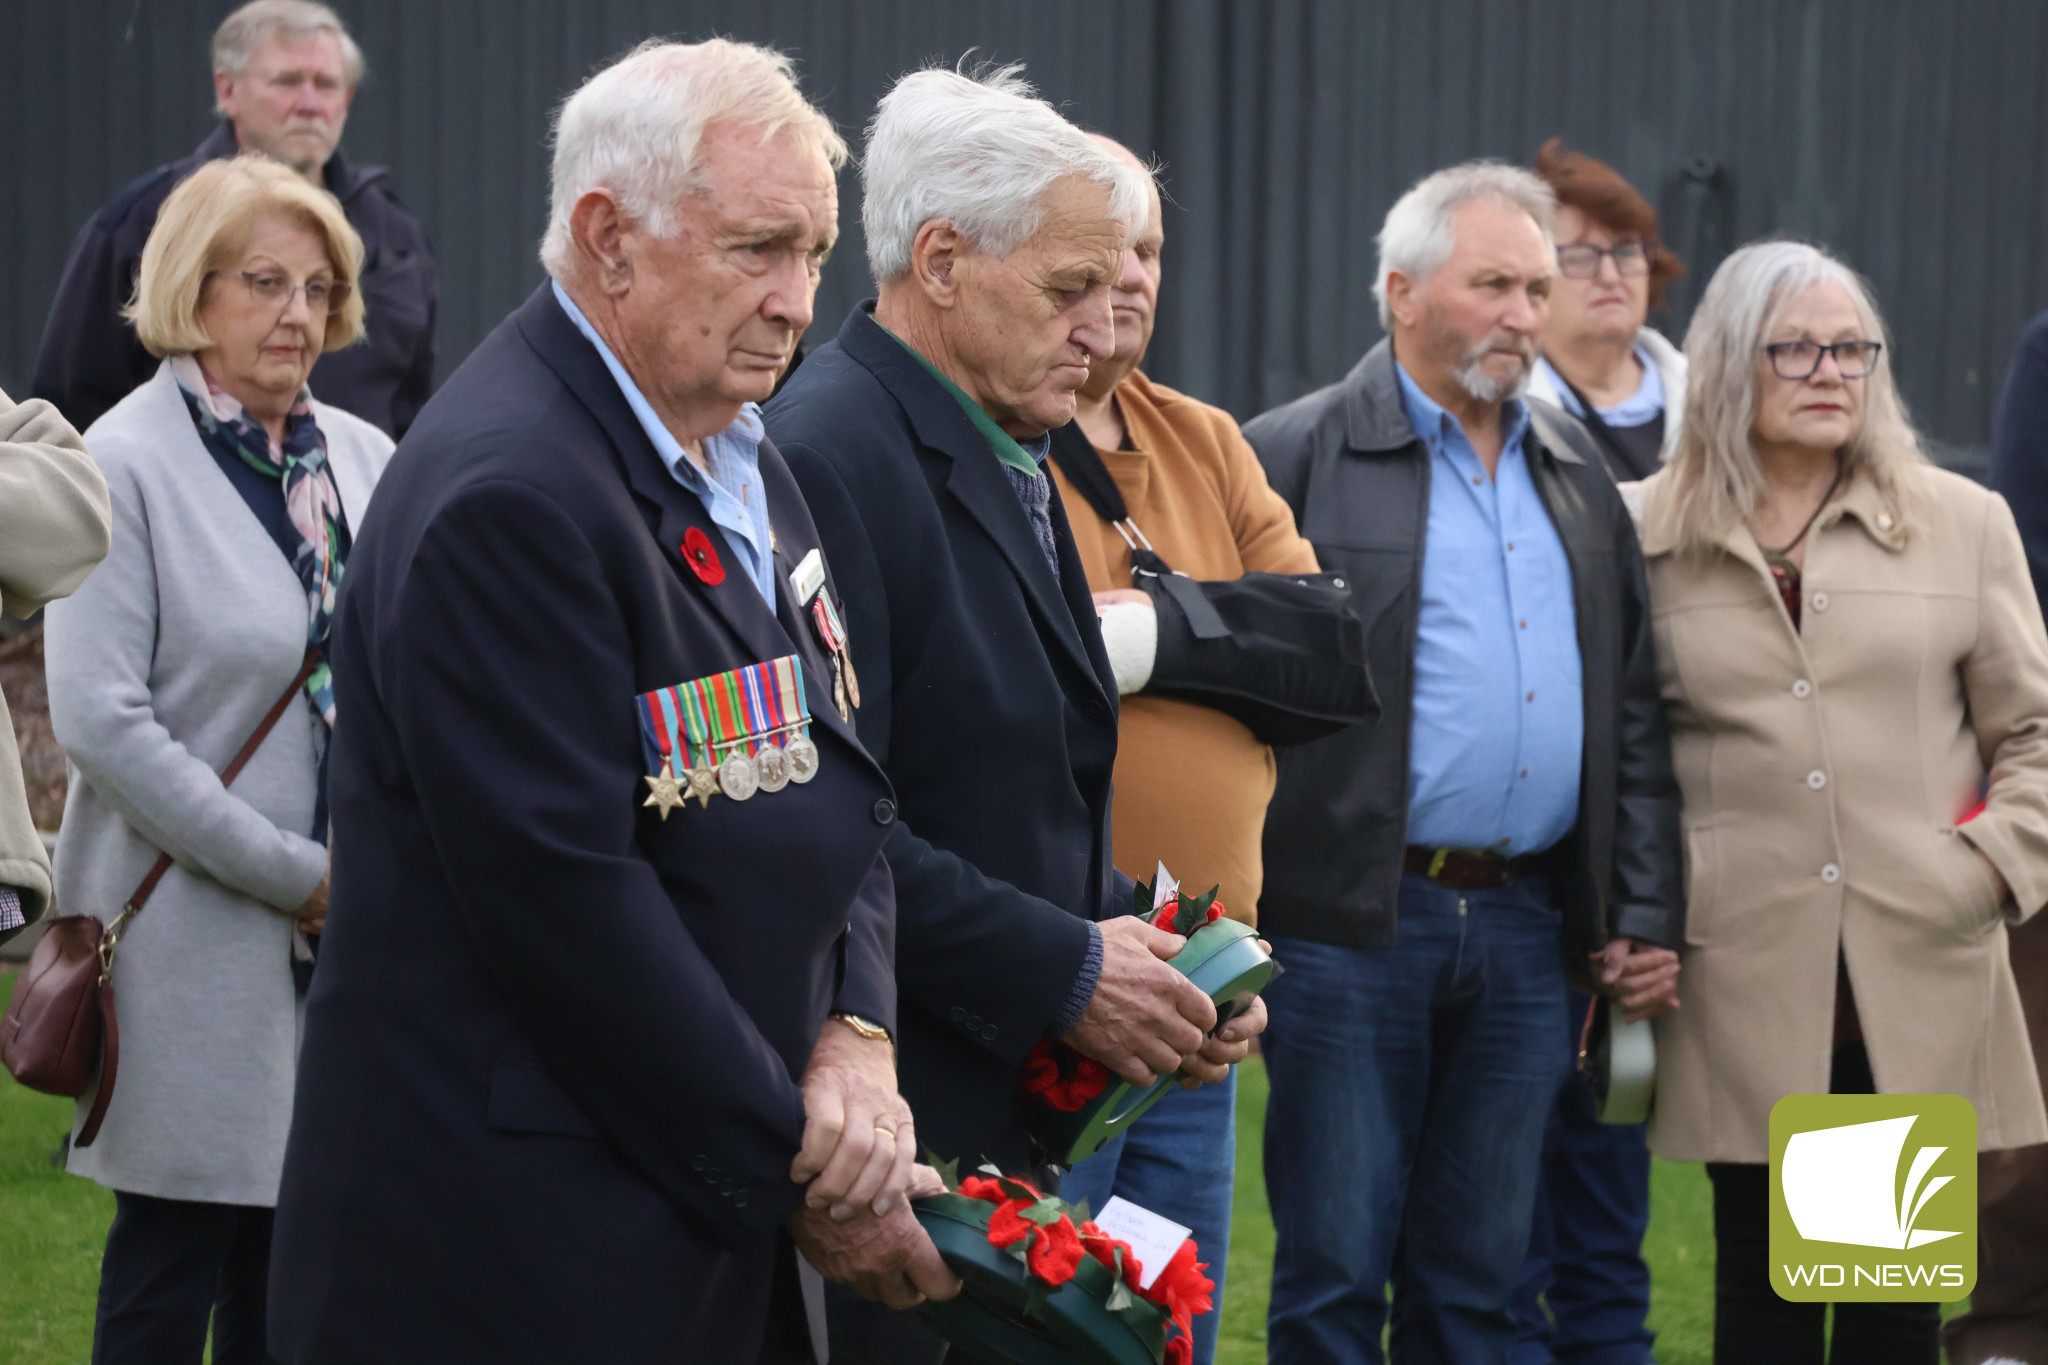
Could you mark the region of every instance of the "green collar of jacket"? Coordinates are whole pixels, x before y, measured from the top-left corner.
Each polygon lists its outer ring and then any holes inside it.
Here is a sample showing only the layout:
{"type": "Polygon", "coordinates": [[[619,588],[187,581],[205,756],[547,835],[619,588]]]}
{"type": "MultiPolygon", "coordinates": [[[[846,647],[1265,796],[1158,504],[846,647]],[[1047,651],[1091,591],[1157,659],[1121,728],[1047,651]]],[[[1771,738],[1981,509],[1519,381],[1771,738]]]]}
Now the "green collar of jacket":
{"type": "Polygon", "coordinates": [[[957,402],[973,424],[988,440],[996,456],[1004,463],[1028,475],[1037,475],[1044,472],[1039,465],[1012,436],[1002,430],[981,406],[918,351],[884,326],[882,330],[913,356],[957,402]]]}

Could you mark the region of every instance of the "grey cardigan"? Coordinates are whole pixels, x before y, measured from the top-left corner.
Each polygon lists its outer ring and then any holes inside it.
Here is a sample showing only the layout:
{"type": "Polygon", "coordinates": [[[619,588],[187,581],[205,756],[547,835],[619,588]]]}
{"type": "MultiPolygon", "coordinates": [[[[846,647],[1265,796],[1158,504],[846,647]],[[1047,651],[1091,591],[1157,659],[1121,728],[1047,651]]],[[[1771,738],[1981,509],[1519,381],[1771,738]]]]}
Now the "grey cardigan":
{"type": "MultiPolygon", "coordinates": [[[[328,851],[309,837],[315,806],[317,720],[304,698],[274,729],[230,789],[217,776],[296,673],[305,649],[307,603],[296,573],[204,446],[167,365],[98,420],[85,436],[112,490],[113,549],[80,590],[47,612],[46,661],[53,728],[71,763],[71,784],[55,862],[60,900],[70,912],[112,917],[162,849],[177,863],[121,940],[114,970],[123,1051],[117,1088],[96,1144],[70,1153],[69,1170],[119,1190],[193,1201],[274,1206],[291,1115],[299,1014],[290,971],[292,911],[314,890],[328,866],[328,851]]],[[[393,443],[369,423],[315,401],[348,524],[358,526],[393,443]]]]}

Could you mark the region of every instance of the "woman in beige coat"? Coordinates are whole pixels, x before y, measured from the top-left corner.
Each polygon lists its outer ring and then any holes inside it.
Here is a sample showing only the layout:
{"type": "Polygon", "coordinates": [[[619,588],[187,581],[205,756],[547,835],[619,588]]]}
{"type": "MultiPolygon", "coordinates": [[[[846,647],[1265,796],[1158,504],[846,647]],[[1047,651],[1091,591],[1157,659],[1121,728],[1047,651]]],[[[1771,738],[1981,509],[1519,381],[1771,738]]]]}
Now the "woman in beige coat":
{"type": "MultiPolygon", "coordinates": [[[[1644,484],[1643,532],[1661,684],[1684,801],[1690,898],[1679,1010],[1660,1021],[1660,1080],[1650,1146],[1666,1158],[1706,1161],[1716,1189],[1716,1361],[1821,1361],[1824,1305],[1787,1303],[1770,1288],[1768,1258],[1769,1111],[1780,1097],[1800,1093],[1957,1093],[1975,1105],[1986,1151],[2048,1140],[2048,1124],[2006,952],[2006,929],[2048,901],[2048,646],[2012,515],[1999,496],[1926,463],[1893,384],[1881,321],[1863,283],[1841,263],[1805,244],[1768,241],[1734,253],[1709,283],[1686,340],[1692,369],[1682,444],[1670,466],[1644,484]]],[[[1937,1361],[1936,1304],[1837,1304],[1834,1361],[1937,1361]]]]}

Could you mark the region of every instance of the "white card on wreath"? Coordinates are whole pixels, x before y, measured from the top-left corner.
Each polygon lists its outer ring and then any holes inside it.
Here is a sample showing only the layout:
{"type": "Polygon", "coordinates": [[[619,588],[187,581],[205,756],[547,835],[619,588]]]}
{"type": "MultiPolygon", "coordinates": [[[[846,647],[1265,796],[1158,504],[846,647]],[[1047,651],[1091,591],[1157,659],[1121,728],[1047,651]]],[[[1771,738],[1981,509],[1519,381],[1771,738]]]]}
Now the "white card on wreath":
{"type": "Polygon", "coordinates": [[[1112,1197],[1092,1220],[1113,1238],[1127,1242],[1142,1268],[1141,1289],[1150,1289],[1192,1230],[1119,1197],[1112,1197]]]}

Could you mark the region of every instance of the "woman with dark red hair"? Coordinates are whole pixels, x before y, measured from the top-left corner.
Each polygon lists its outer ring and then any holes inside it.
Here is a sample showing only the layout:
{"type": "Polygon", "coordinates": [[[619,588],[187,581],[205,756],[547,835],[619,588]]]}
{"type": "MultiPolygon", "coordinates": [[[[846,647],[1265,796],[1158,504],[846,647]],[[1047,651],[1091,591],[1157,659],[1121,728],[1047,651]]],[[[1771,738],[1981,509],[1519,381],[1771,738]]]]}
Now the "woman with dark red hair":
{"type": "Polygon", "coordinates": [[[1645,322],[1649,309],[1660,305],[1666,284],[1685,271],[1681,261],[1659,241],[1658,215],[1644,197],[1611,166],[1565,148],[1561,138],[1552,138],[1539,150],[1535,168],[1559,200],[1554,223],[1559,278],[1551,294],[1550,314],[1541,336],[1542,352],[1527,392],[1572,412],[1592,431],[1616,480],[1638,481],[1657,471],[1675,448],[1684,404],[1685,356],[1645,322]]]}

